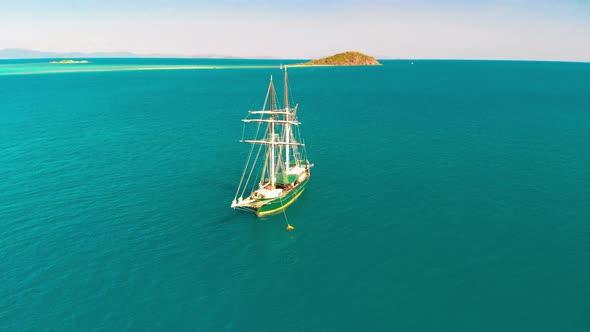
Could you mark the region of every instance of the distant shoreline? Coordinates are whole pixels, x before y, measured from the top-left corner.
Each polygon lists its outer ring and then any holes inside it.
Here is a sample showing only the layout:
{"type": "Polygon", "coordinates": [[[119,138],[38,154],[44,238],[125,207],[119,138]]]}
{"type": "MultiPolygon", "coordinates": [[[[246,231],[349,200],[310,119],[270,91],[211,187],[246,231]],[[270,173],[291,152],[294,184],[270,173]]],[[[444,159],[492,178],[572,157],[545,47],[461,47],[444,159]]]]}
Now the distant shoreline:
{"type": "MultiPolygon", "coordinates": [[[[0,60],[0,76],[15,75],[25,75],[71,73],[113,72],[130,71],[150,71],[173,70],[221,70],[244,69],[255,69],[271,71],[278,70],[281,66],[286,67],[290,67],[298,71],[303,67],[314,68],[354,67],[359,69],[359,66],[347,65],[348,66],[321,64],[308,65],[281,63],[278,61],[270,61],[266,62],[252,61],[232,62],[208,63],[200,64],[196,60],[195,64],[187,63],[176,63],[172,62],[168,64],[146,63],[119,63],[111,61],[111,63],[103,63],[97,62],[80,65],[70,65],[72,66],[50,64],[46,61],[41,63],[38,61],[23,61],[13,62],[0,60]]],[[[437,62],[444,63],[456,62],[458,66],[462,62],[466,66],[476,62],[504,62],[507,66],[510,63],[528,63],[529,66],[546,63],[560,63],[567,64],[571,66],[589,66],[590,62],[543,61],[505,60],[435,60],[437,59],[423,60],[398,59],[388,61],[382,64],[386,66],[404,64],[418,66],[423,65],[434,66],[437,62]]]]}
{"type": "MultiPolygon", "coordinates": [[[[209,57],[143,57],[140,56],[136,57],[86,57],[87,59],[96,60],[115,60],[119,59],[128,60],[136,59],[141,60],[148,60],[152,59],[157,60],[163,60],[167,59],[174,60],[217,60],[240,61],[249,61],[253,60],[258,61],[269,61],[273,62],[288,61],[293,61],[292,65],[288,63],[283,63],[283,66],[295,67],[302,63],[301,61],[309,61],[305,59],[265,58],[259,58],[255,57],[251,58],[227,57],[228,58],[218,57],[213,58],[209,57]]],[[[458,58],[456,59],[448,58],[379,58],[376,60],[389,62],[400,61],[426,61],[430,62],[435,61],[480,61],[515,62],[540,62],[563,63],[571,63],[590,64],[590,61],[576,60],[537,59],[466,59],[458,58]]],[[[19,61],[25,61],[29,62],[56,59],[56,57],[0,57],[0,65],[2,62],[19,61]]]]}
{"type": "MultiPolygon", "coordinates": [[[[212,70],[235,69],[277,69],[279,65],[244,65],[226,66],[220,65],[216,66],[212,65],[134,65],[124,66],[107,64],[103,65],[90,64],[86,66],[54,66],[46,63],[47,68],[37,68],[36,70],[8,71],[3,71],[4,68],[11,69],[11,65],[0,65],[0,76],[7,75],[26,75],[49,74],[81,73],[104,72],[137,71],[179,70],[212,70]]],[[[26,70],[26,65],[22,67],[26,70]]]]}
{"type": "MultiPolygon", "coordinates": [[[[47,68],[38,68],[35,70],[26,70],[26,65],[20,64],[25,70],[19,71],[5,71],[2,69],[11,69],[10,65],[0,65],[0,76],[7,75],[25,75],[48,74],[74,73],[109,72],[132,71],[188,70],[220,70],[243,69],[267,69],[271,70],[280,68],[278,64],[266,65],[178,65],[115,65],[109,64],[99,65],[90,63],[84,66],[53,66],[53,64],[46,63],[47,68]]],[[[339,67],[336,65],[283,65],[283,67],[303,68],[326,67],[339,67]]]]}
{"type": "Polygon", "coordinates": [[[48,62],[51,64],[87,64],[91,62],[87,60],[78,60],[64,59],[62,60],[56,60],[48,62]]]}
{"type": "MultiPolygon", "coordinates": [[[[282,66],[285,67],[291,68],[295,67],[368,67],[368,65],[341,65],[333,64],[335,65],[317,64],[306,64],[296,63],[298,64],[288,65],[290,64],[284,65],[282,66]]],[[[370,66],[374,66],[376,65],[372,65],[370,66]]]]}

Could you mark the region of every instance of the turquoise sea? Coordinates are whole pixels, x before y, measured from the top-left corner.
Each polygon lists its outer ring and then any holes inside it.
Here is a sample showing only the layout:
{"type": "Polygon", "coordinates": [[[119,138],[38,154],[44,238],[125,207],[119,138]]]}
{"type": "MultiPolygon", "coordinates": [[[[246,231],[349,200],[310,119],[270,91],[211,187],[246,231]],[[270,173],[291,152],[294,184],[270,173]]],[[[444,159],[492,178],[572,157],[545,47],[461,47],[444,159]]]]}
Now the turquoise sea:
{"type": "Polygon", "coordinates": [[[380,67],[341,67],[291,68],[290,81],[310,159],[315,164],[307,190],[286,212],[296,231],[286,233],[283,215],[260,218],[230,208],[249,147],[240,143],[243,115],[262,106],[270,74],[281,77],[278,60],[90,59],[93,63],[67,73],[46,73],[52,67],[39,60],[0,61],[0,331],[540,331],[589,331],[590,323],[590,63],[487,61],[386,61],[380,67]]]}

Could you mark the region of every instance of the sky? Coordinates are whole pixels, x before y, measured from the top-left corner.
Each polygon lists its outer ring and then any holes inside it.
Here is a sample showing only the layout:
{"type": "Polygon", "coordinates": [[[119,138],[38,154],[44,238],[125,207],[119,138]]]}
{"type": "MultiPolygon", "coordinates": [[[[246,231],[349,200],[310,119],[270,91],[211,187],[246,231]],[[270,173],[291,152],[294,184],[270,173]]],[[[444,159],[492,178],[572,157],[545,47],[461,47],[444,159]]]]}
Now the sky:
{"type": "Polygon", "coordinates": [[[393,0],[304,0],[287,2],[266,0],[221,0],[215,1],[179,0],[0,0],[0,48],[20,48],[60,52],[111,52],[126,51],[143,54],[164,54],[188,56],[211,55],[305,59],[321,57],[344,51],[355,50],[383,59],[494,59],[590,61],[590,0],[516,0],[510,1],[452,0],[448,1],[422,0],[407,1],[393,0]]]}

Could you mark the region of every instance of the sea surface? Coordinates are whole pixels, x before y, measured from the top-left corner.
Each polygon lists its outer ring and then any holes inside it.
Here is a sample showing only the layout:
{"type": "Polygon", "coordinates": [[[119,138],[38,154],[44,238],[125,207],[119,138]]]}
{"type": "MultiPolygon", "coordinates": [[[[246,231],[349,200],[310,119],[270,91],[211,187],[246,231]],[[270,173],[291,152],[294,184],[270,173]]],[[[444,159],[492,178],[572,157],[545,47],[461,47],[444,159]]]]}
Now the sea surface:
{"type": "Polygon", "coordinates": [[[91,65],[49,65],[40,60],[0,61],[0,331],[555,331],[590,331],[590,63],[483,61],[383,61],[383,66],[292,68],[289,73],[292,96],[299,105],[298,113],[310,160],[315,164],[307,190],[285,213],[296,230],[287,233],[283,214],[263,218],[230,209],[249,148],[241,143],[243,115],[263,104],[270,74],[281,88],[280,60],[91,59],[91,65]]]}

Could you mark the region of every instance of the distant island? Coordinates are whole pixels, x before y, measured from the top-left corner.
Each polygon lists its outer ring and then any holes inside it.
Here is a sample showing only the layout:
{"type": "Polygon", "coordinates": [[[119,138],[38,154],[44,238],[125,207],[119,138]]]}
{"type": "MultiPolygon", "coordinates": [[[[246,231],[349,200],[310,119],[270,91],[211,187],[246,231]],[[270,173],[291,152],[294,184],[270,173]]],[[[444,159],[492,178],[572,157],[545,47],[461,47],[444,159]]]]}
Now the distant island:
{"type": "Polygon", "coordinates": [[[359,52],[350,51],[333,55],[325,58],[314,60],[304,63],[297,64],[294,66],[360,66],[381,65],[374,57],[367,55],[363,54],[359,52]]]}
{"type": "Polygon", "coordinates": [[[64,59],[64,60],[55,61],[51,61],[48,63],[53,64],[85,64],[90,62],[87,60],[68,60],[64,59]]]}
{"type": "Polygon", "coordinates": [[[4,49],[0,49],[0,59],[33,59],[37,58],[44,59],[53,59],[57,58],[64,59],[87,58],[199,58],[244,59],[275,59],[278,57],[256,54],[248,56],[238,56],[223,54],[204,53],[202,54],[173,54],[175,53],[165,54],[158,53],[144,54],[121,51],[122,52],[61,52],[43,51],[15,48],[8,48],[4,49]]]}

